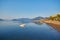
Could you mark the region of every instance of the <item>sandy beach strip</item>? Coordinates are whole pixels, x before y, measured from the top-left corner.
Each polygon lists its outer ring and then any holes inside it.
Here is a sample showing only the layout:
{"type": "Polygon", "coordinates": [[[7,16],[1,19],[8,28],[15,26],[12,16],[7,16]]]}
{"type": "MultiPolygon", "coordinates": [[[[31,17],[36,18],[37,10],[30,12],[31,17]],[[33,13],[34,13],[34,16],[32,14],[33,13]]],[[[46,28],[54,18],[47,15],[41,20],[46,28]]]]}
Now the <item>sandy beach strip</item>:
{"type": "Polygon", "coordinates": [[[55,29],[59,31],[60,31],[60,22],[56,21],[48,20],[43,20],[43,22],[49,25],[55,29]]]}

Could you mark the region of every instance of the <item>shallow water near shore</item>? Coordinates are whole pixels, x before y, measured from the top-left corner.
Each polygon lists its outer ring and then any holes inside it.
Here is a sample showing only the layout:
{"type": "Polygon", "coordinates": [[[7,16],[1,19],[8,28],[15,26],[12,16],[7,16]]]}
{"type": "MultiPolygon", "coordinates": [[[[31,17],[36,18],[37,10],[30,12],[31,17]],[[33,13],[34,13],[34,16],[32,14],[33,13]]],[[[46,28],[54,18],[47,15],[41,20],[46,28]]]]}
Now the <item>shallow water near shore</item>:
{"type": "Polygon", "coordinates": [[[23,27],[18,26],[22,23],[10,21],[0,21],[0,40],[60,40],[60,32],[59,32],[50,26],[45,24],[40,25],[33,23],[23,23],[26,24],[26,26],[22,28],[23,27]]]}

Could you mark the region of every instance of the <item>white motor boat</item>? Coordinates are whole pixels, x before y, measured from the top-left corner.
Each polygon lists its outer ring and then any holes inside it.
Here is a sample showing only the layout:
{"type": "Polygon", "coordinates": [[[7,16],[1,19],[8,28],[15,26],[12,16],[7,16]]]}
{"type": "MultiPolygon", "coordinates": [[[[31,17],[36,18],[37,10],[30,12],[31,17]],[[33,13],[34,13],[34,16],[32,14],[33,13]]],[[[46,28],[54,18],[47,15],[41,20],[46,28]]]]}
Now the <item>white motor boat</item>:
{"type": "Polygon", "coordinates": [[[25,27],[26,24],[20,24],[19,26],[21,27],[25,27]]]}

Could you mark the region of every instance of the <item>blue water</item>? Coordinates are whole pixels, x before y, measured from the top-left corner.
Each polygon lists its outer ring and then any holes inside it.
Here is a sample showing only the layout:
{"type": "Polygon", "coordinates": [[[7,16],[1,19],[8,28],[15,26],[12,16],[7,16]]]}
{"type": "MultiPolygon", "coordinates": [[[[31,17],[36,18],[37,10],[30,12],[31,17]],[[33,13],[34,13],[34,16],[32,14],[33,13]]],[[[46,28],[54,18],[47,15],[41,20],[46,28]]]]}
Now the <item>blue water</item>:
{"type": "Polygon", "coordinates": [[[0,24],[0,40],[60,40],[60,32],[59,32],[50,26],[45,24],[40,25],[33,23],[24,23],[27,25],[23,28],[18,25],[22,24],[18,22],[8,21],[1,21],[0,24]]]}

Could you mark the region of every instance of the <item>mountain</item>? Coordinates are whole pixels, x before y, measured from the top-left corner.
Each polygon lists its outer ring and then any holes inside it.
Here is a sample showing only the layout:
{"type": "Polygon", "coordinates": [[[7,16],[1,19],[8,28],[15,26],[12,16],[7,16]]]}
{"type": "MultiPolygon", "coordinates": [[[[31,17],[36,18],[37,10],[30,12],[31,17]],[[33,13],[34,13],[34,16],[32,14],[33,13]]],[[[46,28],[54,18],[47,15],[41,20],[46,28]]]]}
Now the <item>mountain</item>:
{"type": "Polygon", "coordinates": [[[27,18],[20,18],[18,19],[14,19],[11,21],[18,21],[22,23],[26,23],[31,22],[31,19],[27,18]]]}
{"type": "Polygon", "coordinates": [[[2,19],[0,19],[0,21],[5,21],[2,19]]]}
{"type": "Polygon", "coordinates": [[[12,19],[12,21],[18,21],[22,23],[26,23],[33,22],[35,20],[39,20],[44,18],[42,17],[36,17],[32,19],[26,18],[22,18],[16,19],[12,19]]]}
{"type": "Polygon", "coordinates": [[[36,17],[31,20],[38,20],[43,19],[45,18],[38,16],[40,17],[36,17]]]}

